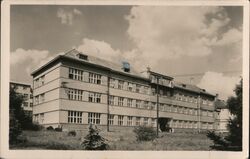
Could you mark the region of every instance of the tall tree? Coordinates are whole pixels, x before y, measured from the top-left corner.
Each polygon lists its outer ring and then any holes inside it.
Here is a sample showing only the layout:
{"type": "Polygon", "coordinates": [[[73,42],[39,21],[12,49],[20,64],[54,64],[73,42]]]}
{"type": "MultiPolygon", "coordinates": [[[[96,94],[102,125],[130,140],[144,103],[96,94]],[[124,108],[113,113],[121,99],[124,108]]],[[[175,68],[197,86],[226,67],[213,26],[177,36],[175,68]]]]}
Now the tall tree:
{"type": "Polygon", "coordinates": [[[242,78],[240,82],[240,83],[236,85],[236,87],[234,91],[235,92],[235,96],[232,96],[228,98],[227,103],[229,111],[232,115],[233,116],[229,119],[227,127],[229,131],[228,135],[224,137],[223,137],[219,135],[214,132],[208,132],[207,136],[213,141],[215,145],[211,147],[214,149],[223,150],[230,150],[241,151],[242,149],[242,78]]]}

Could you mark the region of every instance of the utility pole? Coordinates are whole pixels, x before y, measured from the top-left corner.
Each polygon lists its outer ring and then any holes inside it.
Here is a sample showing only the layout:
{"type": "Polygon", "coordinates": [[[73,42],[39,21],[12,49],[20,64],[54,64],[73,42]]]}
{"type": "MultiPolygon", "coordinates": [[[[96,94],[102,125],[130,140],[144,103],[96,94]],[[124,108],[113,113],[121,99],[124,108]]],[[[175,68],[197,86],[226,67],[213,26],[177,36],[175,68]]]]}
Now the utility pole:
{"type": "Polygon", "coordinates": [[[110,96],[110,74],[108,74],[107,81],[107,132],[111,131],[109,129],[109,113],[110,115],[109,108],[109,102],[110,98],[109,100],[110,96]]]}
{"type": "Polygon", "coordinates": [[[157,90],[156,88],[157,96],[157,122],[156,120],[157,128],[157,138],[159,135],[159,122],[158,124],[159,116],[159,77],[157,77],[157,90]]]}

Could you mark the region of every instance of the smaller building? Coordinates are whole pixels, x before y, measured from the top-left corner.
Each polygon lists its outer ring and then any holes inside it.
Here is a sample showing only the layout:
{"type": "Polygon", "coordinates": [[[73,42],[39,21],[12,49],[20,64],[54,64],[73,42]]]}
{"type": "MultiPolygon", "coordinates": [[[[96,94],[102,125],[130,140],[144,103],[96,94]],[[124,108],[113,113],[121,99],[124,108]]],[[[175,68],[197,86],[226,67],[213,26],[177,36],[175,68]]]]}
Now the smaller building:
{"type": "Polygon", "coordinates": [[[15,82],[11,81],[10,83],[10,87],[14,88],[15,86],[16,90],[16,93],[20,94],[24,97],[24,101],[22,105],[23,108],[25,112],[31,116],[32,116],[33,104],[33,97],[31,85],[29,84],[19,82],[15,82]]]}
{"type": "Polygon", "coordinates": [[[229,131],[227,127],[228,122],[229,120],[232,116],[229,111],[228,107],[225,101],[223,100],[217,99],[215,103],[216,109],[217,107],[218,116],[217,121],[218,125],[217,130],[218,132],[225,133],[229,131]]]}

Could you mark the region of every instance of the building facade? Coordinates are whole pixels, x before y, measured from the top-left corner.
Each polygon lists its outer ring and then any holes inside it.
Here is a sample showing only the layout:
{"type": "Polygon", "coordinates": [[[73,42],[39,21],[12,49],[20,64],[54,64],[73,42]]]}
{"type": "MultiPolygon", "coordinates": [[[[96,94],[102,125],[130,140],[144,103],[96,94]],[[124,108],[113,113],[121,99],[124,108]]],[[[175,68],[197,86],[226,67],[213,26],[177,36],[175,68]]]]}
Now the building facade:
{"type": "Polygon", "coordinates": [[[92,56],[88,56],[74,49],[62,55],[58,56],[32,73],[34,83],[33,94],[34,98],[33,117],[34,121],[45,126],[62,127],[65,129],[85,129],[90,123],[98,125],[102,128],[116,129],[127,128],[132,128],[135,126],[144,125],[158,127],[163,131],[171,128],[177,131],[188,130],[193,131],[212,130],[217,129],[216,118],[217,113],[214,106],[215,96],[193,85],[184,84],[175,82],[173,78],[165,75],[154,72],[149,69],[142,73],[138,73],[126,62],[118,64],[100,59],[92,56]]]}
{"type": "Polygon", "coordinates": [[[218,127],[216,131],[221,133],[225,133],[229,132],[228,128],[227,127],[228,123],[231,117],[232,119],[233,117],[229,111],[228,107],[225,101],[221,100],[216,100],[215,105],[217,109],[218,113],[218,120],[217,118],[218,127]]]}
{"type": "Polygon", "coordinates": [[[10,82],[10,87],[15,88],[16,92],[17,93],[23,96],[24,100],[23,104],[22,105],[24,111],[31,116],[32,116],[33,102],[33,95],[31,85],[19,82],[15,82],[14,81],[10,82]]]}

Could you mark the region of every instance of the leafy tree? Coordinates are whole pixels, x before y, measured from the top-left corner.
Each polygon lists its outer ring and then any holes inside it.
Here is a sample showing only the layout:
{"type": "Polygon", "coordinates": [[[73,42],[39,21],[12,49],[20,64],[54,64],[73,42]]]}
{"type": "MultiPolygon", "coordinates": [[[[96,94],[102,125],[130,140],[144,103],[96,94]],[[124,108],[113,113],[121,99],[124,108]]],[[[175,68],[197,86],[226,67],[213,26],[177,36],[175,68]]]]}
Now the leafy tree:
{"type": "Polygon", "coordinates": [[[230,150],[241,151],[242,149],[242,78],[240,82],[240,83],[236,85],[236,87],[234,91],[236,96],[232,96],[228,98],[227,102],[228,108],[231,114],[232,114],[232,118],[230,118],[227,126],[229,131],[229,133],[227,136],[223,137],[219,135],[218,135],[214,132],[209,132],[207,135],[214,143],[216,145],[212,146],[212,148],[220,150],[230,150]]]}
{"type": "Polygon", "coordinates": [[[89,128],[89,134],[85,137],[83,143],[82,141],[81,146],[84,148],[82,149],[89,150],[107,150],[108,148],[108,144],[106,143],[106,139],[104,139],[100,134],[99,136],[99,131],[96,126],[94,129],[92,125],[90,125],[89,128]]]}

